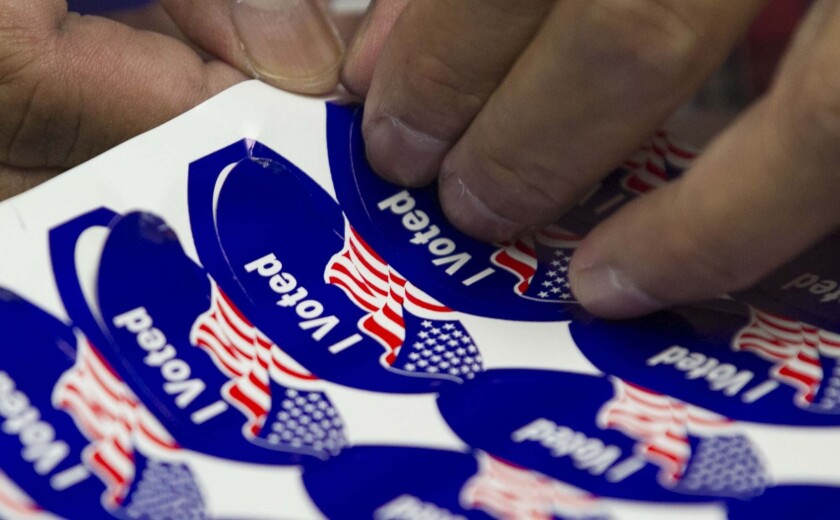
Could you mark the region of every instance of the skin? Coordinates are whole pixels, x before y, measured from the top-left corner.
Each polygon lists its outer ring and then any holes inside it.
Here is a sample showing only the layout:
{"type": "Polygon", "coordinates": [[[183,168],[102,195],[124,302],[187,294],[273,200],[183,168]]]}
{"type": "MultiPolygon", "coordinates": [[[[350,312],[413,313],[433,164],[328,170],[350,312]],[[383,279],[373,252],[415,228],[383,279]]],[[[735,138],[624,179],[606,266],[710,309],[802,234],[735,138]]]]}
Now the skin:
{"type": "MultiPolygon", "coordinates": [[[[465,233],[489,241],[505,241],[553,222],[689,99],[727,56],[765,4],[764,0],[425,0],[378,0],[371,6],[365,28],[349,48],[342,79],[351,91],[367,99],[363,130],[370,160],[382,177],[414,187],[438,180],[442,207],[452,222],[465,233]]],[[[624,207],[587,236],[572,259],[570,275],[573,292],[589,311],[610,318],[629,317],[746,288],[840,225],[840,169],[840,4],[832,0],[817,0],[811,8],[767,93],[718,136],[681,179],[624,207]]]]}
{"type": "MultiPolygon", "coordinates": [[[[347,89],[367,100],[364,128],[370,161],[383,177],[412,187],[438,180],[443,208],[456,227],[478,238],[497,241],[524,234],[555,220],[654,131],[691,96],[724,59],[765,4],[763,0],[377,0],[371,6],[340,67],[344,49],[318,0],[161,0],[166,29],[137,16],[117,20],[68,13],[64,0],[0,1],[0,198],[8,197],[171,118],[244,78],[257,77],[284,89],[313,94],[331,91],[340,77],[347,89]]],[[[585,308],[607,317],[629,317],[747,287],[837,227],[840,216],[837,200],[840,127],[840,5],[835,0],[816,0],[768,92],[711,143],[689,172],[676,182],[630,204],[595,229],[576,251],[571,268],[572,289],[585,308]]]]}
{"type": "Polygon", "coordinates": [[[191,108],[224,89],[252,76],[288,90],[310,94],[328,93],[337,86],[344,48],[321,2],[313,0],[163,0],[144,12],[123,13],[113,19],[69,13],[64,0],[0,0],[0,108],[0,199],[17,194],[191,108]]]}

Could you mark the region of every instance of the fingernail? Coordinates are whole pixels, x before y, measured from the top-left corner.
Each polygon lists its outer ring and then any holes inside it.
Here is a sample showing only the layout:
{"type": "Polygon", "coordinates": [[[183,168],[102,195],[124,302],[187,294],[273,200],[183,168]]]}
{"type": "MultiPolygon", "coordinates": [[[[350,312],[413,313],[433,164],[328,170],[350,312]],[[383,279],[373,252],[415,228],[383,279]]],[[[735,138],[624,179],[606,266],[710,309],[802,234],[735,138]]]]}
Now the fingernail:
{"type": "Polygon", "coordinates": [[[244,49],[257,77],[264,79],[280,87],[305,93],[322,93],[330,90],[336,85],[343,53],[343,46],[332,24],[316,0],[232,0],[232,20],[244,49]]]}
{"type": "Polygon", "coordinates": [[[374,119],[365,132],[367,155],[372,166],[380,174],[398,183],[410,186],[420,186],[430,183],[438,175],[441,161],[449,147],[449,143],[426,134],[406,124],[398,118],[391,116],[379,116],[374,119]]]}
{"type": "Polygon", "coordinates": [[[665,303],[640,290],[636,285],[619,270],[609,266],[595,266],[576,270],[573,262],[570,278],[571,289],[576,299],[589,311],[601,317],[616,319],[635,317],[650,313],[666,307],[665,303]]]}
{"type": "Polygon", "coordinates": [[[445,213],[450,222],[461,231],[477,239],[492,242],[502,242],[514,239],[526,230],[525,226],[503,217],[491,209],[466,186],[458,174],[448,171],[445,166],[440,179],[439,192],[440,202],[445,213]]]}

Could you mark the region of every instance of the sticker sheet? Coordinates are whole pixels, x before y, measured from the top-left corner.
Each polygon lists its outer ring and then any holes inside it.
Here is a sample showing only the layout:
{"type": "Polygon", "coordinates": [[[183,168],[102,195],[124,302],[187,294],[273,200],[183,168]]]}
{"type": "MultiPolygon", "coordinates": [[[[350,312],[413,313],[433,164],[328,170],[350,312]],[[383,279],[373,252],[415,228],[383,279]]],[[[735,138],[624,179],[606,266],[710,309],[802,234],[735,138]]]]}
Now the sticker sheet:
{"type": "Polygon", "coordinates": [[[254,81],[231,89],[194,110],[0,206],[0,323],[4,332],[0,354],[0,517],[14,519],[315,519],[440,520],[485,519],[834,518],[840,498],[840,317],[840,237],[832,236],[746,292],[636,320],[612,323],[589,316],[574,300],[567,277],[570,258],[584,234],[623,205],[681,175],[696,153],[662,131],[610,175],[559,223],[509,244],[486,244],[466,237],[445,221],[434,186],[409,190],[379,179],[366,162],[360,127],[363,108],[286,94],[254,81]]]}

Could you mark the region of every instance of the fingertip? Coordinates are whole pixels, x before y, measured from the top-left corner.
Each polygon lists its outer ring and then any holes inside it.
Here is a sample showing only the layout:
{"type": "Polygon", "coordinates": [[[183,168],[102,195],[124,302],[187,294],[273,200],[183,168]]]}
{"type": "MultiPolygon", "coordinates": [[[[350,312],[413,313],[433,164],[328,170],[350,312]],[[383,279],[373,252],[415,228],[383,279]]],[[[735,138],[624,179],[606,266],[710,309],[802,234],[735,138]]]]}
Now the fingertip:
{"type": "Polygon", "coordinates": [[[611,319],[622,319],[636,317],[651,313],[667,307],[668,303],[652,296],[642,290],[622,271],[608,264],[597,264],[589,266],[575,260],[574,255],[570,268],[570,286],[573,294],[578,302],[588,311],[600,317],[611,319]]]}
{"type": "Polygon", "coordinates": [[[290,2],[283,0],[232,0],[231,5],[232,22],[250,66],[253,75],[281,88],[307,94],[320,94],[332,91],[337,84],[345,50],[336,30],[327,14],[315,0],[306,0],[290,2]]]}
{"type": "Polygon", "coordinates": [[[431,136],[412,127],[397,117],[386,115],[376,115],[375,110],[366,114],[366,121],[363,126],[368,160],[376,172],[391,181],[404,186],[417,187],[428,185],[437,177],[442,158],[449,148],[449,143],[431,136]]]}
{"type": "Polygon", "coordinates": [[[489,208],[487,204],[475,195],[473,191],[469,189],[458,174],[444,166],[439,181],[439,197],[442,208],[448,220],[458,229],[468,235],[483,241],[492,242],[504,242],[512,240],[528,231],[527,226],[508,219],[489,208]]]}

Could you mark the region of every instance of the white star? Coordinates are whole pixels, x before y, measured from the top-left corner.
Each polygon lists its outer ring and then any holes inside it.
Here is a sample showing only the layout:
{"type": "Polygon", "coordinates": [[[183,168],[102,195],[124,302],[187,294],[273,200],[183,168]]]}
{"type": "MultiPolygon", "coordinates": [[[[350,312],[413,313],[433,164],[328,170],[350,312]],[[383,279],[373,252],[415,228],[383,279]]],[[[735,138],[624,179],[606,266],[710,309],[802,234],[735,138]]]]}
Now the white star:
{"type": "Polygon", "coordinates": [[[415,349],[421,349],[425,347],[424,343],[420,342],[414,342],[413,345],[415,349]]]}
{"type": "Polygon", "coordinates": [[[430,357],[430,361],[434,363],[438,363],[441,359],[441,357],[437,355],[430,357]]]}
{"type": "Polygon", "coordinates": [[[556,256],[560,257],[564,254],[563,253],[559,248],[552,253],[556,256]]]}
{"type": "Polygon", "coordinates": [[[459,371],[457,368],[450,368],[448,371],[449,374],[454,376],[457,375],[458,375],[459,371]]]}
{"type": "Polygon", "coordinates": [[[421,323],[421,325],[425,328],[429,328],[432,326],[432,322],[426,320],[421,323]]]}
{"type": "Polygon", "coordinates": [[[448,323],[443,326],[443,328],[446,330],[454,330],[455,328],[454,324],[448,323]]]}
{"type": "Polygon", "coordinates": [[[428,374],[429,373],[438,373],[439,371],[440,370],[436,367],[432,366],[427,369],[428,374]]]}
{"type": "Polygon", "coordinates": [[[455,350],[456,355],[461,356],[465,355],[466,354],[466,350],[463,348],[459,348],[455,350]]]}
{"type": "Polygon", "coordinates": [[[416,360],[420,357],[418,353],[414,352],[415,353],[410,353],[408,357],[409,357],[410,360],[416,360]]]}
{"type": "Polygon", "coordinates": [[[471,338],[467,336],[465,336],[460,339],[462,343],[467,344],[471,344],[472,342],[471,338]]]}
{"type": "Polygon", "coordinates": [[[542,286],[546,287],[550,287],[553,285],[553,281],[549,280],[546,280],[542,282],[542,286]]]}
{"type": "Polygon", "coordinates": [[[418,333],[418,336],[421,338],[426,338],[429,336],[427,332],[423,331],[422,331],[418,333]]]}
{"type": "Polygon", "coordinates": [[[561,292],[561,289],[555,287],[550,290],[550,292],[555,294],[561,292]]]}
{"type": "Polygon", "coordinates": [[[439,352],[443,352],[446,350],[445,346],[441,345],[438,345],[434,347],[434,351],[439,352]]]}
{"type": "Polygon", "coordinates": [[[444,361],[440,363],[439,364],[438,366],[442,369],[446,369],[450,367],[452,365],[448,362],[444,361]]]}
{"type": "Polygon", "coordinates": [[[571,298],[571,294],[567,292],[563,292],[565,293],[561,293],[560,298],[564,299],[568,299],[571,298]]]}
{"type": "Polygon", "coordinates": [[[454,347],[458,345],[459,344],[458,341],[457,341],[453,339],[448,341],[447,344],[448,345],[452,347],[454,347]]]}
{"type": "Polygon", "coordinates": [[[426,340],[426,344],[431,346],[437,344],[436,340],[434,338],[430,338],[426,340]]]}
{"type": "Polygon", "coordinates": [[[553,260],[551,263],[552,266],[556,267],[560,267],[562,263],[560,260],[553,260]]]}
{"type": "Polygon", "coordinates": [[[551,270],[547,272],[547,276],[552,277],[557,277],[557,271],[551,270]]]}
{"type": "Polygon", "coordinates": [[[417,366],[422,368],[427,366],[430,364],[425,360],[421,360],[416,363],[417,366]]]}
{"type": "Polygon", "coordinates": [[[413,364],[409,363],[404,366],[404,369],[407,371],[412,371],[412,372],[416,370],[416,366],[413,364]]]}
{"type": "Polygon", "coordinates": [[[543,298],[547,298],[549,295],[550,294],[544,291],[542,291],[538,293],[538,297],[543,298]]]}
{"type": "Polygon", "coordinates": [[[452,333],[453,336],[457,338],[459,338],[463,336],[463,333],[459,331],[456,330],[456,331],[452,333]]]}
{"type": "Polygon", "coordinates": [[[440,334],[441,330],[438,328],[434,328],[430,329],[430,331],[431,333],[436,335],[440,334]]]}
{"type": "Polygon", "coordinates": [[[563,273],[567,272],[568,271],[568,267],[566,266],[564,266],[559,268],[559,270],[563,273]]]}
{"type": "Polygon", "coordinates": [[[448,340],[452,337],[451,336],[450,334],[440,334],[438,339],[445,340],[443,341],[448,340]]]}

